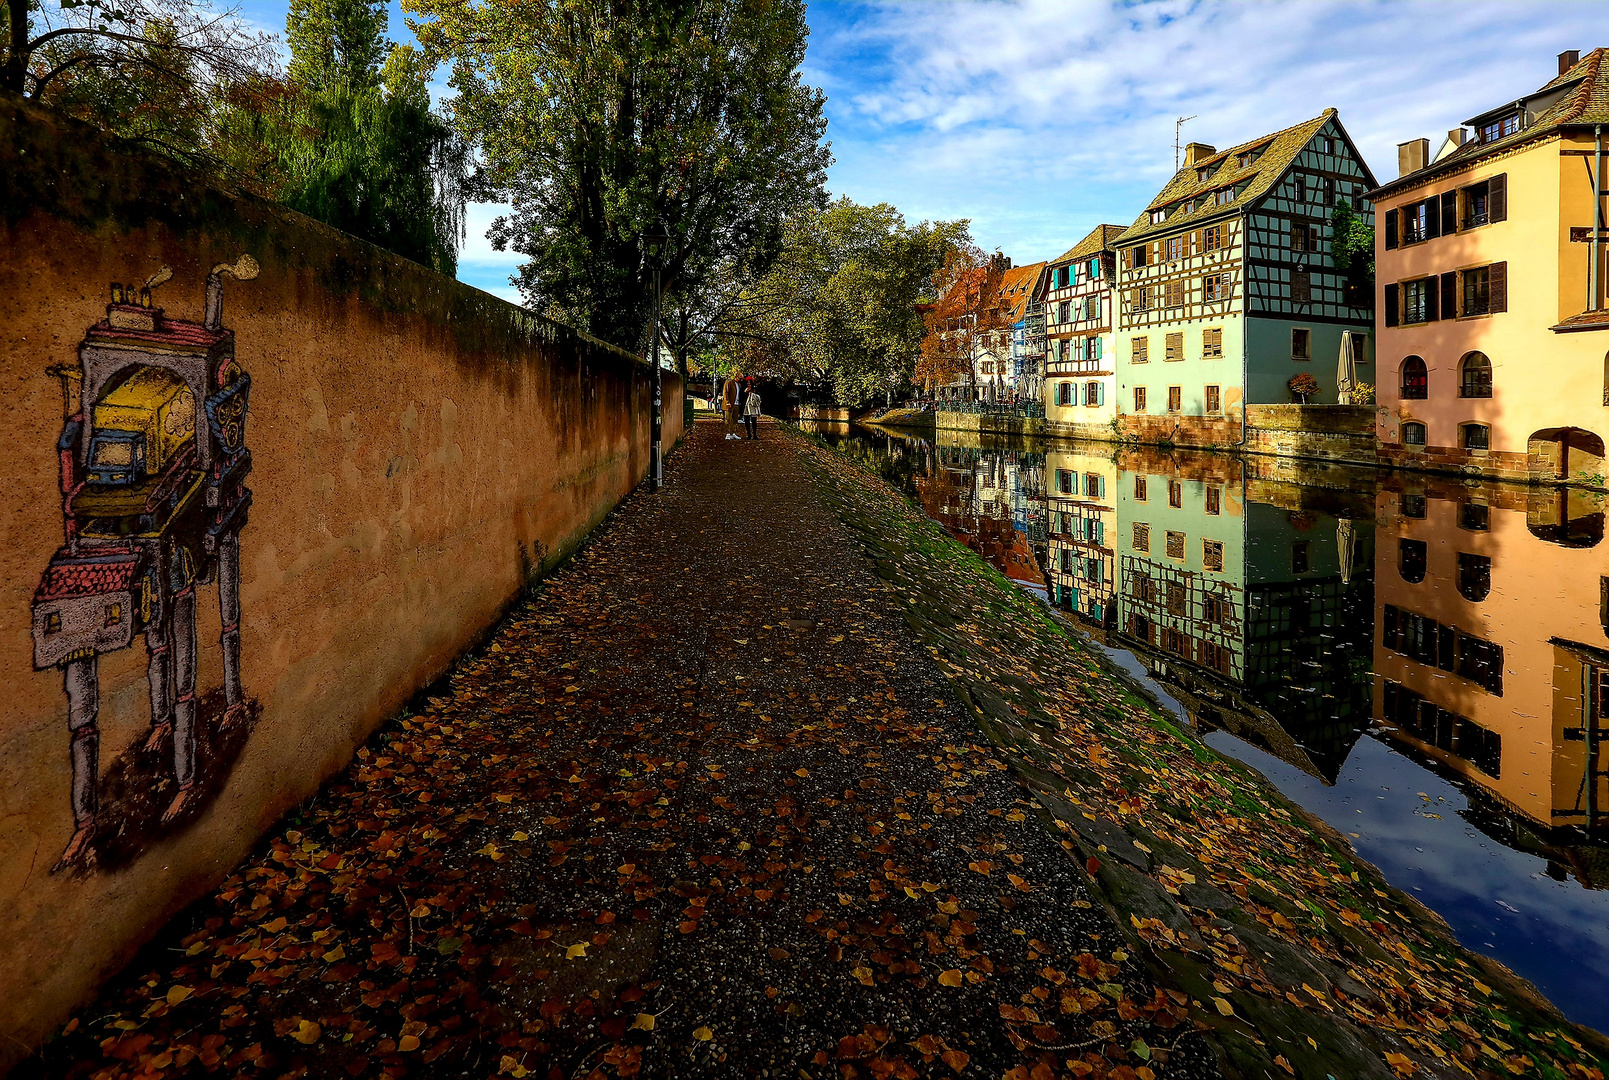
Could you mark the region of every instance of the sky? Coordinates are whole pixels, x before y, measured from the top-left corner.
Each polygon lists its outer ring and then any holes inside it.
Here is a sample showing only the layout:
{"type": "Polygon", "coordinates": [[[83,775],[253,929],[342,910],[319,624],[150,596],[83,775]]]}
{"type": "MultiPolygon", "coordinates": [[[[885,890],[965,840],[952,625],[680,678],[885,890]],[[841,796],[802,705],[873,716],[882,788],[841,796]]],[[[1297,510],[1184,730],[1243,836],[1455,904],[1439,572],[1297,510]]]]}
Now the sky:
{"type": "MultiPolygon", "coordinates": [[[[1439,138],[1468,117],[1537,89],[1556,75],[1558,52],[1609,45],[1609,25],[1597,0],[1553,3],[1481,0],[912,0],[880,3],[816,0],[807,8],[811,35],[803,76],[827,93],[828,136],[836,159],[828,178],[829,190],[864,204],[891,203],[910,220],[967,218],[981,247],[1001,250],[1019,265],[1058,256],[1101,222],[1129,225],[1173,173],[1175,120],[1188,115],[1181,139],[1228,147],[1335,109],[1379,181],[1396,176],[1395,145],[1412,137],[1439,138]]],[[[472,206],[458,277],[517,303],[508,280],[519,257],[493,251],[483,235],[499,206],[472,206]]],[[[248,0],[242,14],[269,31],[283,33],[285,0],[248,0]]],[[[400,10],[393,4],[392,37],[411,41],[400,10]]]]}

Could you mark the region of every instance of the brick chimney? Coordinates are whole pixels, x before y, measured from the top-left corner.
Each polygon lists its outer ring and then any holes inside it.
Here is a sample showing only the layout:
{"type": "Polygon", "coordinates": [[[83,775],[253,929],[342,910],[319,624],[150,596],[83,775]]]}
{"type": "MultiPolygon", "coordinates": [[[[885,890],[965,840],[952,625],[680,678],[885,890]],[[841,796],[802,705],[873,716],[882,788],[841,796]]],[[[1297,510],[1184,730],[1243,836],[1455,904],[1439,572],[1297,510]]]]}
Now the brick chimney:
{"type": "Polygon", "coordinates": [[[1217,150],[1211,145],[1192,141],[1183,148],[1183,162],[1186,167],[1191,167],[1215,154],[1217,150]]]}
{"type": "Polygon", "coordinates": [[[1468,136],[1467,130],[1460,126],[1459,128],[1451,129],[1447,132],[1447,140],[1450,145],[1454,147],[1461,147],[1465,142],[1468,136]]]}
{"type": "Polygon", "coordinates": [[[1423,169],[1429,161],[1429,148],[1428,139],[1420,138],[1398,144],[1398,160],[1399,176],[1405,176],[1423,169]]]}
{"type": "Polygon", "coordinates": [[[1557,58],[1558,64],[1558,74],[1563,75],[1579,63],[1580,55],[1579,50],[1568,50],[1558,54],[1557,58]]]}

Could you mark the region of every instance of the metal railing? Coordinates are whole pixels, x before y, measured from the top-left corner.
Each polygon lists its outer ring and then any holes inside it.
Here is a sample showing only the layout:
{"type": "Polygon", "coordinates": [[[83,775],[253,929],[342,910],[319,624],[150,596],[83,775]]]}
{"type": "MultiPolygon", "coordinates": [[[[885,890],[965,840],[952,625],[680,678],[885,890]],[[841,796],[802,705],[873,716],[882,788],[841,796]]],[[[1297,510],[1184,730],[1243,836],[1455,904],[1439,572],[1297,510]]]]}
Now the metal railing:
{"type": "Polygon", "coordinates": [[[1013,403],[965,402],[949,402],[942,401],[935,403],[935,409],[940,411],[1026,418],[1042,418],[1046,415],[1043,401],[1026,401],[1013,403]]]}

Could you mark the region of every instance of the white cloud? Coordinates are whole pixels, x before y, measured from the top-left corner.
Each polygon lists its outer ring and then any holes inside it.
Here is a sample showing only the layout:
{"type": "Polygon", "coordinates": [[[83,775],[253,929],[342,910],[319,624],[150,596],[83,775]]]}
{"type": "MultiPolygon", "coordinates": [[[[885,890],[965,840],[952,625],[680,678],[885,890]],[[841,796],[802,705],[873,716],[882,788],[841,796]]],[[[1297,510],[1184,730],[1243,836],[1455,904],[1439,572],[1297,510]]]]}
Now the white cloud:
{"type": "Polygon", "coordinates": [[[1596,5],[1320,0],[1230,3],[1023,0],[1017,3],[890,3],[849,10],[817,9],[808,74],[827,90],[837,164],[831,173],[833,190],[863,201],[890,201],[912,217],[971,217],[976,237],[1025,261],[1053,256],[1102,220],[1129,223],[1173,171],[1174,118],[1193,114],[1183,138],[1229,146],[1306,119],[1333,105],[1380,180],[1395,175],[1395,143],[1443,132],[1475,112],[1534,89],[1555,75],[1554,54],[1567,48],[1591,49],[1604,23],[1596,5]]]}

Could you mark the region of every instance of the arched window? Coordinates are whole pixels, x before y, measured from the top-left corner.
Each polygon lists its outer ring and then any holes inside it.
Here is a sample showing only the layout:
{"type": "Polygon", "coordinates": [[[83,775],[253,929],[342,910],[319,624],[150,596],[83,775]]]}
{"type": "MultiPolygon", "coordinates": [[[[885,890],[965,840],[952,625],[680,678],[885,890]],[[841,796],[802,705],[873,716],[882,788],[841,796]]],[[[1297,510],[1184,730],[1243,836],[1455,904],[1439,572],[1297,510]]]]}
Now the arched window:
{"type": "Polygon", "coordinates": [[[1403,445],[1412,446],[1424,446],[1426,441],[1426,427],[1423,423],[1413,422],[1408,422],[1401,425],[1401,441],[1403,445]]]}
{"type": "Polygon", "coordinates": [[[1482,353],[1477,351],[1467,354],[1463,359],[1460,366],[1460,396],[1466,398],[1492,398],[1492,370],[1490,360],[1482,353]]]}
{"type": "Polygon", "coordinates": [[[1399,549],[1399,573],[1403,580],[1409,583],[1420,583],[1425,579],[1427,564],[1427,543],[1421,540],[1401,539],[1399,549]]]}
{"type": "Polygon", "coordinates": [[[1458,553],[1457,591],[1466,599],[1475,602],[1483,601],[1491,591],[1491,561],[1490,557],[1466,553],[1458,553]]]}
{"type": "Polygon", "coordinates": [[[1490,450],[1490,440],[1489,427],[1481,424],[1471,423],[1461,426],[1461,440],[1463,448],[1467,450],[1490,450]]]}
{"type": "Polygon", "coordinates": [[[1426,399],[1428,383],[1426,364],[1423,359],[1415,354],[1404,359],[1401,368],[1401,398],[1406,399],[1426,399]]]}

